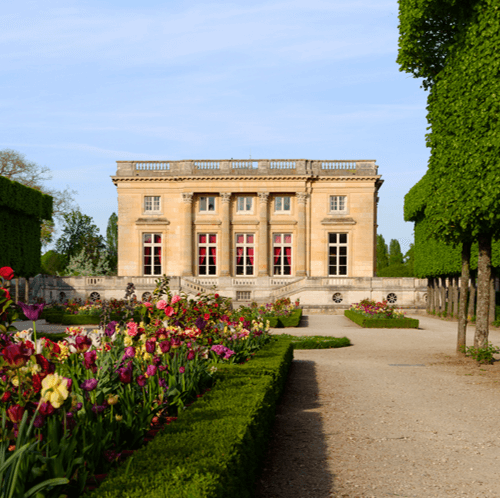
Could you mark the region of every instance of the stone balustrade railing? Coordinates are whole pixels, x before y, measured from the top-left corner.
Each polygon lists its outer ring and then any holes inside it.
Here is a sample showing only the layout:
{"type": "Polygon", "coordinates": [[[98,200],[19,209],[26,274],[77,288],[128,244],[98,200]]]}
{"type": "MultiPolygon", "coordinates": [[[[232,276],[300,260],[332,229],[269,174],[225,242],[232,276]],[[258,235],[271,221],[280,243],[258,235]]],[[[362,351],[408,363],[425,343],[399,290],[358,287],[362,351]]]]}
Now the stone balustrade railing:
{"type": "Polygon", "coordinates": [[[295,159],[284,159],[232,160],[193,160],[171,161],[117,161],[117,177],[172,176],[238,175],[295,175],[342,176],[348,175],[367,176],[377,175],[378,167],[373,160],[317,160],[295,159]]]}

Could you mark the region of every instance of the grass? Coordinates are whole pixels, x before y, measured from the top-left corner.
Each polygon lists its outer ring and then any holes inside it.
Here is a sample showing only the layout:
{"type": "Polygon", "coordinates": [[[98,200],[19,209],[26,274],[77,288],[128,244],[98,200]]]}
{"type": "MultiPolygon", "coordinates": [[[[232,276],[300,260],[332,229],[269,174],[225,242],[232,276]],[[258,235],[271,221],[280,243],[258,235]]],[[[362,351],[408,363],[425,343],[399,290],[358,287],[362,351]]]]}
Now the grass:
{"type": "Polygon", "coordinates": [[[288,334],[273,334],[290,340],[294,349],[328,349],[346,347],[350,346],[351,344],[350,340],[346,337],[339,338],[327,336],[295,336],[288,334]]]}

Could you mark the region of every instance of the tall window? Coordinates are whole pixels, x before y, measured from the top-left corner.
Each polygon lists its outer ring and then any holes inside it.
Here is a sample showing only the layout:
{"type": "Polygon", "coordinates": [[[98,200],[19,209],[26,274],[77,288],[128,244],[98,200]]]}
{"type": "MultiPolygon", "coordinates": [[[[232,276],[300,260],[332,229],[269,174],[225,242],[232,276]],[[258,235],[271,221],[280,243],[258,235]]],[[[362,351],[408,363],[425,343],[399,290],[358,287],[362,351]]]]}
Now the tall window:
{"type": "Polygon", "coordinates": [[[236,234],[236,275],[245,275],[247,276],[254,275],[254,248],[255,250],[254,241],[254,234],[236,234]]]}
{"type": "Polygon", "coordinates": [[[198,275],[217,275],[217,234],[204,233],[202,234],[198,234],[198,275]]]}
{"type": "Polygon", "coordinates": [[[275,198],[275,212],[278,213],[290,213],[291,207],[290,196],[278,196],[276,197],[275,198]]]}
{"type": "Polygon", "coordinates": [[[237,212],[242,213],[251,213],[253,208],[253,198],[251,197],[243,197],[241,196],[237,198],[237,212]]]}
{"type": "Polygon", "coordinates": [[[199,206],[200,212],[215,212],[215,197],[211,196],[204,196],[200,197],[200,202],[199,206]]]}
{"type": "Polygon", "coordinates": [[[274,275],[291,275],[292,261],[292,235],[288,233],[281,233],[277,234],[273,234],[273,265],[274,269],[273,271],[274,275]]]}
{"type": "Polygon", "coordinates": [[[160,196],[145,196],[144,199],[144,211],[160,211],[160,196]]]}
{"type": "Polygon", "coordinates": [[[346,210],[346,196],[330,196],[330,211],[333,212],[342,212],[346,210]]]}
{"type": "Polygon", "coordinates": [[[329,275],[334,276],[340,275],[343,276],[347,275],[347,249],[348,233],[329,233],[329,275]]]}
{"type": "Polygon", "coordinates": [[[145,276],[150,275],[161,275],[162,273],[161,257],[162,249],[162,238],[161,234],[153,233],[145,233],[143,236],[143,271],[145,276]]]}

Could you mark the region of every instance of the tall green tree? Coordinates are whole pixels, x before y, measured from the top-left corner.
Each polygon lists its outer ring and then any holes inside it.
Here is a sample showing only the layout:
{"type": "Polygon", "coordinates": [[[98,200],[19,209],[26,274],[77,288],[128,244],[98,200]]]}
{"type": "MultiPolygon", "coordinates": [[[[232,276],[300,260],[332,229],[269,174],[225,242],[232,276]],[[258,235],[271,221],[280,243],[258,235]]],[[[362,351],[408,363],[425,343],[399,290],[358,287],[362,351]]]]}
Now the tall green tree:
{"type": "Polygon", "coordinates": [[[107,259],[111,274],[112,273],[116,273],[117,269],[118,255],[118,218],[116,213],[112,213],[108,221],[106,232],[106,247],[107,259]]]}
{"type": "Polygon", "coordinates": [[[61,235],[56,242],[56,250],[66,258],[68,264],[70,259],[80,255],[83,251],[85,258],[89,260],[94,267],[96,267],[101,258],[101,254],[105,249],[105,243],[104,239],[99,233],[99,228],[93,223],[93,219],[89,216],[83,214],[77,209],[63,215],[64,222],[61,235]]]}
{"type": "Polygon", "coordinates": [[[399,241],[395,239],[391,239],[389,247],[389,264],[390,266],[395,265],[402,265],[403,263],[403,255],[401,249],[401,247],[399,241]]]}
{"type": "MultiPolygon", "coordinates": [[[[76,192],[68,187],[64,190],[59,190],[48,187],[45,183],[52,179],[50,169],[27,159],[25,155],[19,152],[9,149],[0,150],[0,175],[29,187],[40,191],[53,197],[53,215],[59,222],[63,222],[63,214],[75,208],[74,196],[76,192]]],[[[41,241],[44,246],[52,242],[55,228],[53,220],[43,220],[42,224],[41,241]]]]}
{"type": "MultiPolygon", "coordinates": [[[[479,245],[478,276],[478,300],[475,345],[484,348],[488,339],[488,316],[491,269],[491,240],[498,232],[500,225],[500,177],[498,173],[500,153],[500,128],[499,117],[500,67],[496,50],[500,43],[500,11],[496,0],[400,0],[400,49],[398,59],[400,69],[424,78],[424,87],[430,90],[427,109],[430,132],[426,136],[431,152],[428,173],[409,198],[410,209],[417,213],[416,205],[425,197],[419,223],[425,223],[427,237],[454,245],[462,244],[462,298],[466,298],[471,243],[477,241],[479,245]]],[[[466,309],[461,305],[457,346],[465,342],[462,311],[466,309]]]]}
{"type": "Polygon", "coordinates": [[[383,236],[381,234],[377,234],[376,258],[377,258],[376,264],[377,272],[385,268],[389,265],[389,254],[388,247],[383,236]]]}

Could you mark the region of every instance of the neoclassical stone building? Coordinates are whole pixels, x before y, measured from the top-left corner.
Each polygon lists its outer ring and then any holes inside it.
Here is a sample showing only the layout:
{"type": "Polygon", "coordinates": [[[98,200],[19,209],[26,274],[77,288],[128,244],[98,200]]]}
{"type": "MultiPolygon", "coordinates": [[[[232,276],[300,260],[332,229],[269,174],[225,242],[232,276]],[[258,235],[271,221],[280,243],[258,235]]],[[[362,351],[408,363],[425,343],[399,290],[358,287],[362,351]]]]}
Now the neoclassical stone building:
{"type": "MultiPolygon", "coordinates": [[[[378,190],[383,183],[374,160],[232,160],[130,162],[117,160],[117,173],[112,178],[118,193],[118,276],[148,279],[165,274],[174,278],[185,291],[204,290],[217,286],[219,291],[238,300],[265,300],[282,296],[300,297],[303,304],[347,304],[357,297],[384,298],[385,285],[374,285],[378,190]]],[[[414,302],[414,284],[410,290],[414,302]]]]}

